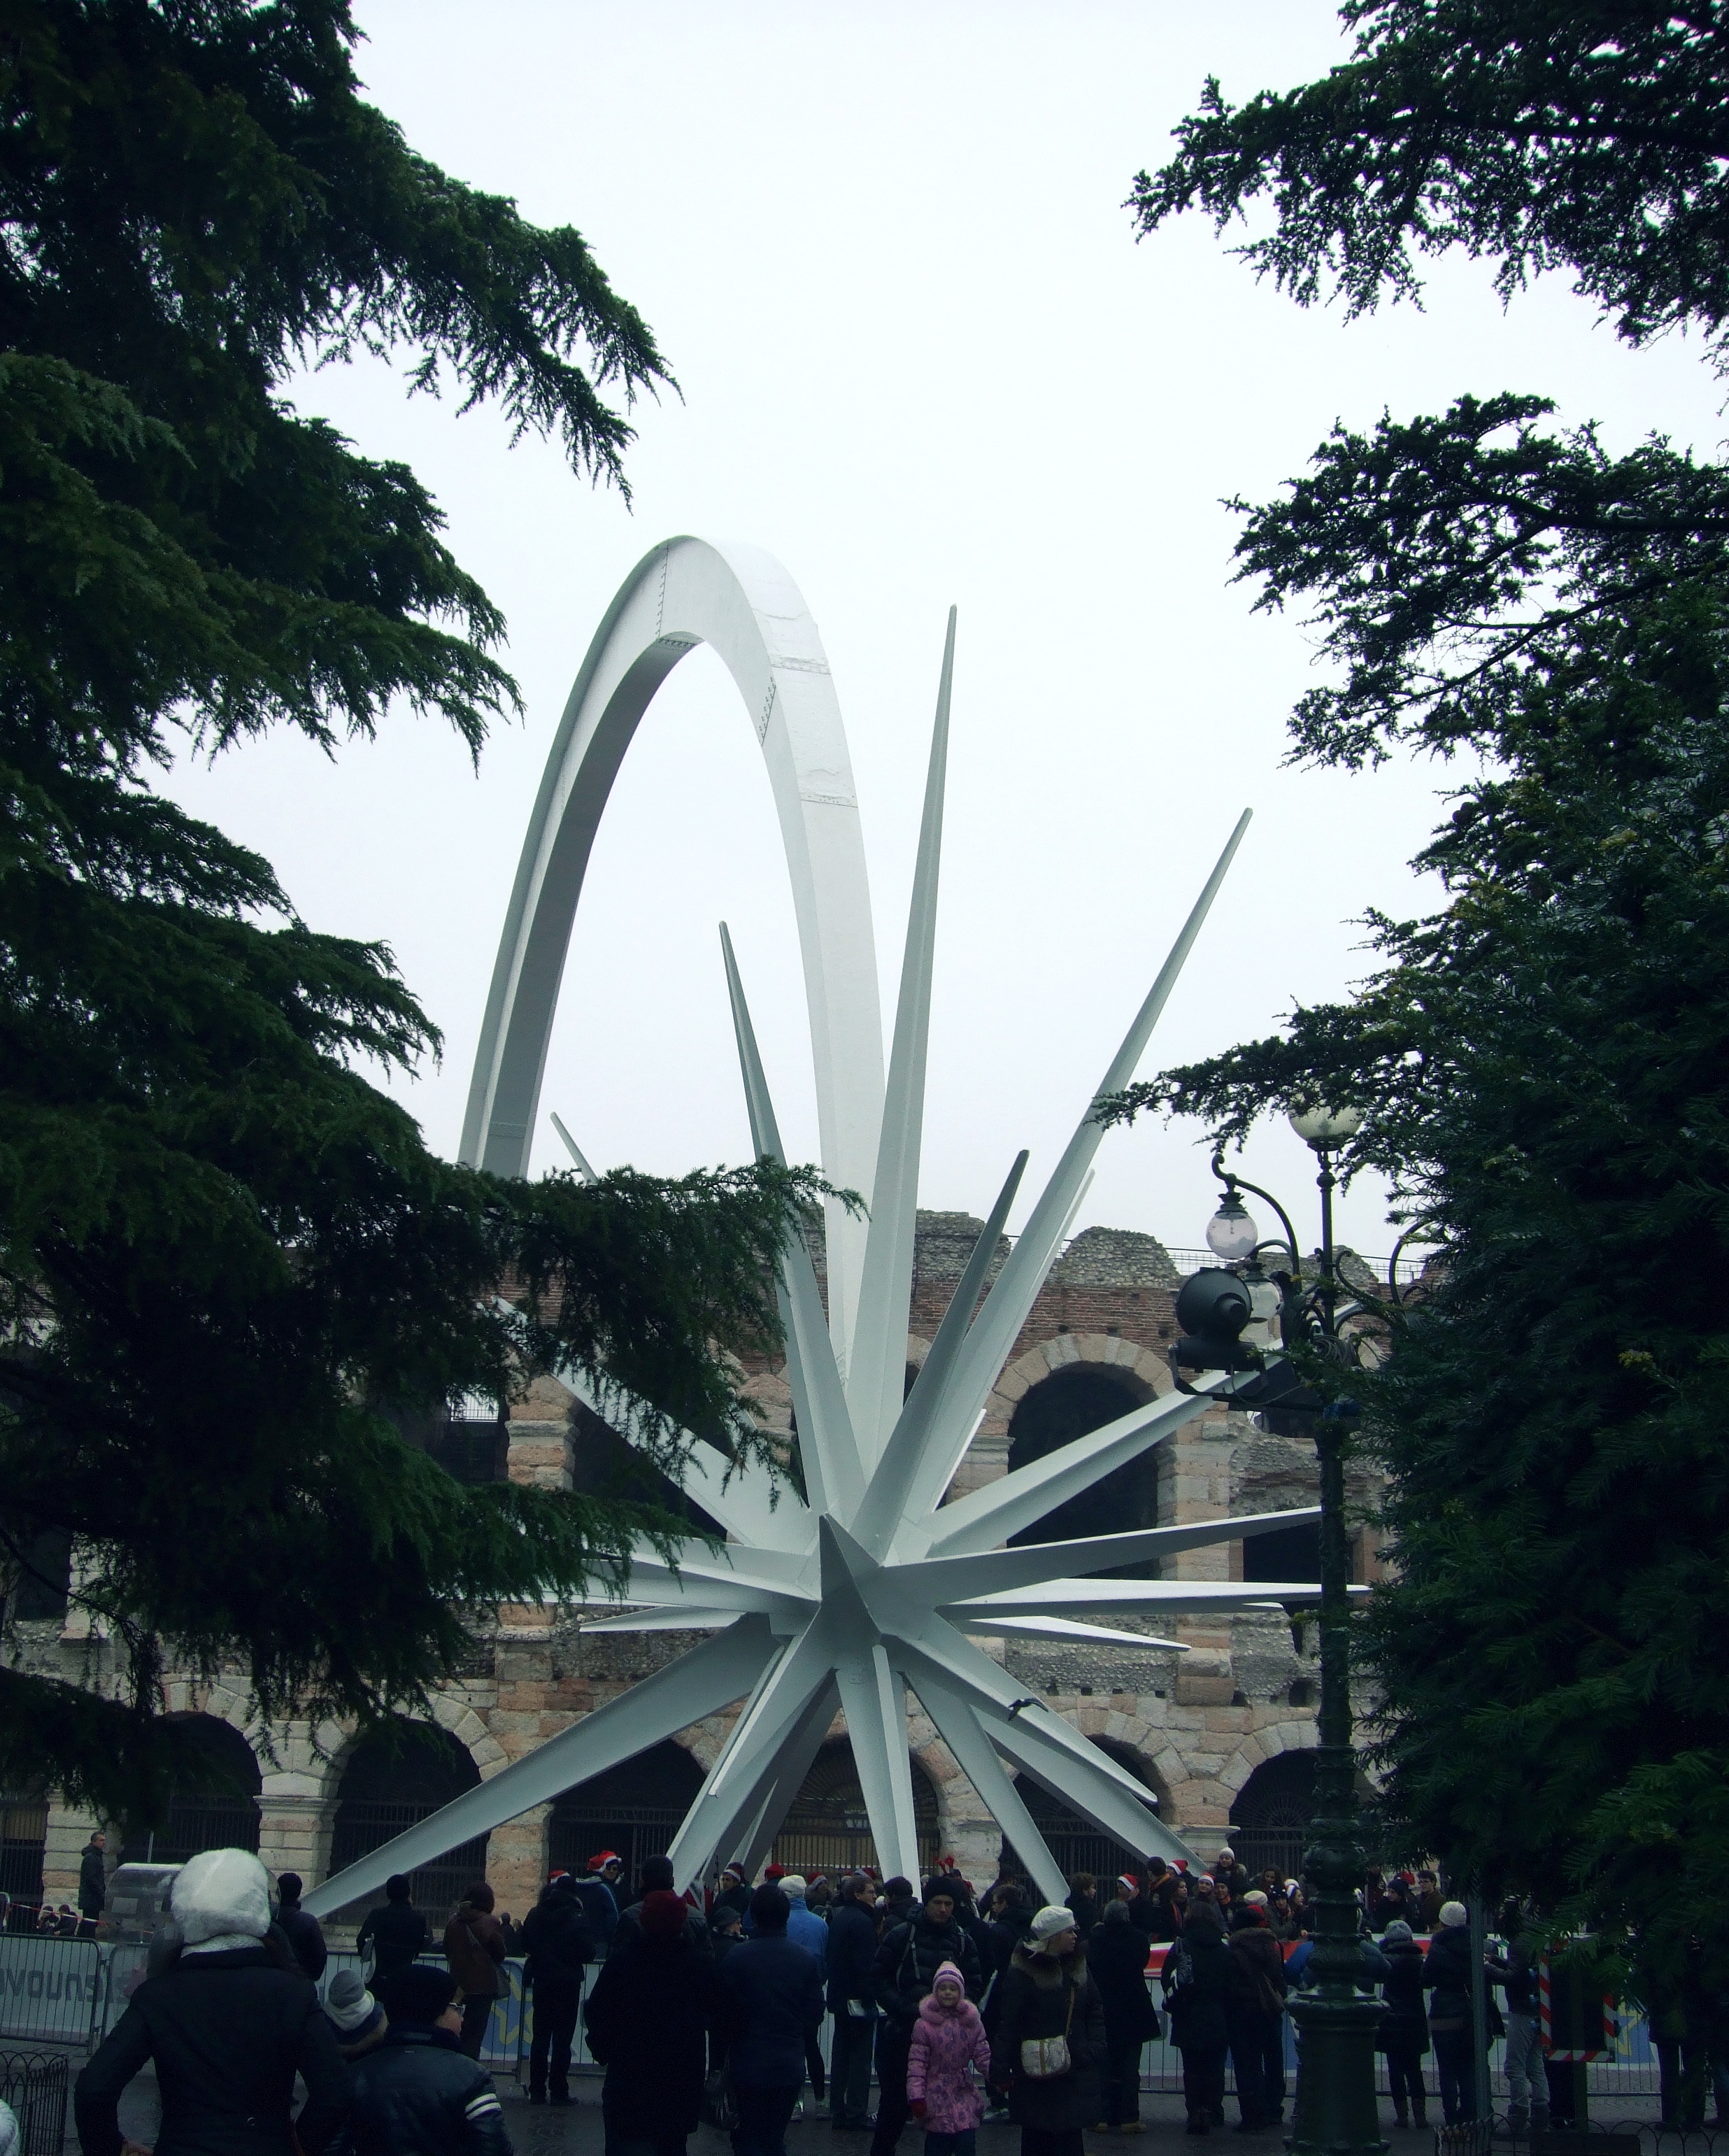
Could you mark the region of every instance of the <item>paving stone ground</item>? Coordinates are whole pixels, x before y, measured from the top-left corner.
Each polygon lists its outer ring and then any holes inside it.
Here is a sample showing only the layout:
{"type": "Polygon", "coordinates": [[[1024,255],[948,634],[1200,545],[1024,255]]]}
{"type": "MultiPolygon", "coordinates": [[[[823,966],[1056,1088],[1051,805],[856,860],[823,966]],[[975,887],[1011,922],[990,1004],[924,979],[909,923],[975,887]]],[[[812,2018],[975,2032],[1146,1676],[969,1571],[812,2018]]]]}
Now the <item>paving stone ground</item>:
{"type": "MultiPolygon", "coordinates": [[[[600,2076],[591,2074],[573,2077],[573,2102],[567,2107],[531,2107],[514,2076],[501,2075],[496,2082],[517,2156],[603,2156],[600,2076]]],[[[1144,2131],[1137,2136],[1102,2132],[1085,2135],[1089,2156],[1193,2156],[1193,2143],[1185,2134],[1182,2100],[1175,2095],[1148,2092],[1141,2098],[1144,2131]]],[[[788,2156],[868,2156],[870,2137],[864,2133],[834,2133],[823,2109],[806,2097],[803,2118],[793,2121],[788,2132],[788,2156]]],[[[154,2145],[160,2118],[154,2074],[147,2066],[127,2089],[121,2107],[121,2126],[130,2139],[145,2148],[154,2145]]],[[[1656,2108],[1649,2098],[1593,2100],[1592,2124],[1594,2130],[1627,2131],[1648,2120],[1656,2108]]],[[[1382,2100],[1381,2126],[1393,2156],[1436,2156],[1434,2133],[1398,2128],[1389,2102],[1382,2100]]],[[[1281,2156],[1287,2127],[1248,2135],[1234,2132],[1235,2098],[1227,2097],[1227,2112],[1233,2123],[1208,2138],[1265,2156],[1281,2156]]],[[[1003,2123],[980,2128],[977,2156],[1019,2156],[1019,2129],[1003,2123]]],[[[1655,2156],[1711,2156],[1711,2135],[1665,2135],[1655,2156]]],[[[690,2138],[688,2156],[732,2156],[727,2135],[703,2125],[690,2138]]],[[[900,2138],[898,2156],[922,2156],[922,2133],[911,2128],[900,2138]]],[[[69,2104],[64,2156],[81,2156],[69,2104]]],[[[66,2055],[74,2076],[86,2057],[81,2050],[66,2055]]],[[[1529,2147],[1502,2139],[1497,2144],[1512,2156],[1529,2147]]],[[[1431,2128],[1438,2123],[1438,2106],[1432,2106],[1431,2128]]]]}

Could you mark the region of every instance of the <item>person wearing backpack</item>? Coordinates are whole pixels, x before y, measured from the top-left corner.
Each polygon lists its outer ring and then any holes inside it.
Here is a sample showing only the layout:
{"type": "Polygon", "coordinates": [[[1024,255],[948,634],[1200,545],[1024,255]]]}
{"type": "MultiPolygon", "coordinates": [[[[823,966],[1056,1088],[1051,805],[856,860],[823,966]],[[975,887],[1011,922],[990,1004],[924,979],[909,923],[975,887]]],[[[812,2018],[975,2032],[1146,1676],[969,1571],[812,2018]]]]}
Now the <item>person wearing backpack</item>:
{"type": "MultiPolygon", "coordinates": [[[[1409,1922],[1397,1919],[1388,1926],[1379,1943],[1388,1969],[1381,1987],[1387,2010],[1377,2033],[1376,2047],[1387,2057],[1389,2086],[1398,2126],[1424,2128],[1426,2097],[1422,2062],[1430,2046],[1423,1984],[1423,1951],[1416,1943],[1409,1922]]],[[[1547,2127],[1547,2087],[1542,2118],[1547,2127]]]]}
{"type": "Polygon", "coordinates": [[[1083,2133],[1099,2117],[1101,2072],[1106,2049],[1105,2011],[1099,1989],[1087,1969],[1085,1948],[1079,1939],[1071,1909],[1050,1904],[1034,1916],[1027,1942],[1016,1948],[1000,1982],[1002,2004],[992,2047],[991,2082],[1008,2089],[1010,2118],[1022,2128],[1021,2156],[1083,2156],[1083,2133]]]}
{"type": "Polygon", "coordinates": [[[1231,1958],[1216,1906],[1198,1901],[1190,1907],[1179,1941],[1167,1957],[1162,1976],[1172,2027],[1172,2040],[1182,2052],[1188,2133],[1203,2135],[1224,2123],[1224,2068],[1229,2039],[1228,2005],[1231,1985],[1231,1958]]]}
{"type": "Polygon", "coordinates": [[[593,1959],[598,1945],[575,1880],[566,1871],[548,1883],[522,1927],[526,1980],[532,1990],[533,2037],[531,2049],[529,2102],[565,2106],[571,2101],[568,2082],[569,2067],[587,1964],[593,1959]]]}
{"type": "Polygon", "coordinates": [[[1282,2122],[1285,2092],[1283,2036],[1286,1982],[1282,1952],[1266,1925],[1265,1896],[1253,1889],[1240,1906],[1240,1917],[1226,1945],[1231,1964],[1231,1984],[1227,2002],[1227,2024],[1243,2128],[1251,2132],[1282,2122]]]}

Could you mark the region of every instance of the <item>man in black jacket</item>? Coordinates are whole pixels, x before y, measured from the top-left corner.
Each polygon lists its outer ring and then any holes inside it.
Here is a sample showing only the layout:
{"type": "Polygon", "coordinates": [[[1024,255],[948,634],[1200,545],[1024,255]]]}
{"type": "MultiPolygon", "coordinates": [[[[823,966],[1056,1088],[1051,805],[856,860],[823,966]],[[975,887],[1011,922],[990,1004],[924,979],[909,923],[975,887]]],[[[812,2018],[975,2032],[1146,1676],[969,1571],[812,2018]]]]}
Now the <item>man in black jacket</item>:
{"type": "Polygon", "coordinates": [[[879,2012],[871,1976],[879,1943],[873,1881],[860,1873],[844,1877],[829,1919],[827,2003],[834,2024],[830,2066],[831,2126],[837,2131],[868,2129],[870,2068],[879,2012]]]}
{"type": "Polygon", "coordinates": [[[522,1942],[526,1956],[526,1977],[532,1987],[534,2033],[531,2051],[529,2099],[531,2103],[568,2104],[570,2057],[579,2013],[587,1964],[593,1958],[598,1945],[572,1876],[562,1872],[546,1889],[522,1928],[522,1942]]]}
{"type": "MultiPolygon", "coordinates": [[[[652,1892],[675,1891],[674,1866],[670,1858],[661,1853],[644,1857],[639,1867],[638,1896],[619,1912],[617,1928],[608,1949],[608,1954],[623,1949],[640,1938],[641,1908],[644,1898],[652,1892]]],[[[713,1940],[701,1912],[686,1904],[689,1910],[683,1934],[693,1950],[712,1960],[713,1940]]]]}
{"type": "Polygon", "coordinates": [[[319,1921],[300,1907],[303,1882],[300,1876],[287,1871],[278,1877],[279,1910],[277,1921],[301,1969],[310,1980],[317,1983],[327,1964],[327,1948],[319,1921]]]}
{"type": "Polygon", "coordinates": [[[373,1956],[375,1977],[380,1980],[401,1968],[412,1964],[420,1952],[431,1950],[434,1943],[428,1919],[411,1902],[411,1881],[404,1875],[392,1875],[386,1881],[387,1903],[367,1912],[357,1938],[357,1948],[363,1955],[370,1947],[373,1956]]]}
{"type": "Polygon", "coordinates": [[[880,1946],[871,1974],[875,1992],[884,2017],[879,2026],[876,2049],[879,2092],[877,2121],[871,2144],[871,2156],[891,2156],[907,2120],[906,2073],[912,2032],[921,2000],[931,1994],[937,1969],[947,1960],[962,1969],[968,1997],[976,2004],[983,1989],[981,1965],[976,1943],[957,1919],[952,1887],[939,1875],[926,1881],[922,1906],[914,1906],[908,1920],[888,1929],[880,1946]]]}
{"type": "Polygon", "coordinates": [[[513,2156],[492,2076],[460,2049],[461,2009],[453,2005],[458,1985],[448,1972],[429,1965],[411,1964],[385,1979],[380,1989],[389,2026],[382,2042],[352,2066],[353,2102],[339,2142],[339,2156],[513,2156]]]}
{"type": "Polygon", "coordinates": [[[139,1986],[122,2018],[76,2082],[74,2101],[78,2135],[85,2156],[121,2156],[118,2105],[121,2092],[147,2061],[154,2061],[162,2117],[160,2146],[221,2156],[251,2156],[260,2148],[290,2147],[290,2108],[297,2071],[309,2093],[292,2129],[305,2156],[321,2156],[348,2107],[349,2077],[310,1983],[282,1968],[264,1943],[270,1922],[268,1876],[255,1855],[234,1849],[195,1855],[182,1869],[172,1889],[171,1913],[182,1940],[178,1957],[139,1986]]]}
{"type": "Polygon", "coordinates": [[[78,1906],[80,1916],[93,1922],[103,1915],[106,1896],[105,1834],[94,1830],[80,1856],[78,1906]]]}

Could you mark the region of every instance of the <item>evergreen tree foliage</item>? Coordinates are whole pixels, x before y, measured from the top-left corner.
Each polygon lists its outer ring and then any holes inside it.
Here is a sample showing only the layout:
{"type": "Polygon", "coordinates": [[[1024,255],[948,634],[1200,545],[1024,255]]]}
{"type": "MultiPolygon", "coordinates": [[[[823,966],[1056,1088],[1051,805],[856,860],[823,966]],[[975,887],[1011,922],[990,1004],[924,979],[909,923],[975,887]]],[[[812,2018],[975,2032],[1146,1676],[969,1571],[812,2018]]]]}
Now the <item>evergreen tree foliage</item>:
{"type": "Polygon", "coordinates": [[[95,1630],[87,1686],[0,1668],[0,1786],[45,1778],[111,1817],[158,1815],[177,1756],[158,1705],[164,1668],[243,1669],[260,1713],[370,1717],[416,1701],[468,1650],[469,1620],[500,1602],[572,1590],[654,1512],[605,1500],[455,1482],[398,1430],[461,1392],[505,1399],[564,1360],[654,1403],[650,1451],[676,1474],[682,1429],[701,1430],[770,1471],[727,1358],[777,1337],[767,1284],[780,1242],[818,1180],[772,1169],[524,1184],[449,1166],[362,1070],[410,1066],[439,1041],[382,947],[309,932],[263,860],[167,801],[150,783],[179,742],[215,751],[284,723],[332,750],[396,706],[453,724],[475,748],[516,692],[495,655],[500,619],[442,541],[438,507],[406,466],[372,460],[290,399],[295,370],[365,349],[407,357],[409,387],[498,403],[521,431],[557,434],[576,470],[622,486],[625,399],[670,378],[650,334],[570,228],[544,231],[421,160],[361,95],[343,0],[16,0],[0,43],[0,1549],[25,1607],[73,1550],[74,1601],[95,1630]]]}
{"type": "Polygon", "coordinates": [[[1201,110],[1177,127],[1178,155],[1156,172],[1137,174],[1131,199],[1143,234],[1178,212],[1198,207],[1222,229],[1270,197],[1275,225],[1239,250],[1244,259],[1305,304],[1331,290],[1355,313],[1372,308],[1383,294],[1413,298],[1421,290],[1416,260],[1459,247],[1495,264],[1496,288],[1508,296],[1543,270],[1566,270],[1634,344],[1680,326],[1703,328],[1720,351],[1729,304],[1724,238],[1729,205],[1729,27],[1719,0],[1670,8],[1639,0],[1347,0],[1338,12],[1356,38],[1352,57],[1321,81],[1229,105],[1216,78],[1205,84],[1201,110]]]}
{"type": "MultiPolygon", "coordinates": [[[[1621,457],[1537,396],[1506,394],[1331,437],[1279,501],[1247,505],[1237,558],[1264,608],[1302,605],[1320,634],[1325,678],[1292,716],[1296,757],[1358,769],[1413,744],[1475,767],[1418,864],[1444,879],[1444,907],[1420,920],[1369,916],[1372,973],[1349,1001],[1296,1011],[1281,1034],[1136,1087],[1103,1111],[1192,1113],[1238,1142],[1265,1110],[1319,1097],[1360,1104],[1367,1116],[1343,1163],[1390,1177],[1399,1215],[1440,1246],[1419,1293],[1393,1318],[1396,1352],[1357,1383],[1363,1437],[1389,1470],[1392,1581],[1375,1592],[1358,1643],[1382,1698],[1377,1741],[1391,1810],[1486,1892],[1533,1892],[1562,1922],[1590,1924],[1610,1958],[1674,1979],[1728,1854],[1729,1450],[1721,1402],[1729,1255],[1729,479],[1656,437],[1621,457]]],[[[1635,343],[1682,324],[1720,337],[1729,313],[1719,165],[1726,66],[1721,11],[1517,0],[1388,0],[1346,8],[1357,53],[1324,81],[1231,108],[1212,84],[1171,165],[1136,184],[1142,230],[1192,205],[1226,220],[1270,197],[1276,223],[1244,252],[1303,303],[1335,290],[1353,311],[1416,290],[1415,257],[1457,244],[1494,261],[1502,290],[1563,264],[1635,343]]]]}

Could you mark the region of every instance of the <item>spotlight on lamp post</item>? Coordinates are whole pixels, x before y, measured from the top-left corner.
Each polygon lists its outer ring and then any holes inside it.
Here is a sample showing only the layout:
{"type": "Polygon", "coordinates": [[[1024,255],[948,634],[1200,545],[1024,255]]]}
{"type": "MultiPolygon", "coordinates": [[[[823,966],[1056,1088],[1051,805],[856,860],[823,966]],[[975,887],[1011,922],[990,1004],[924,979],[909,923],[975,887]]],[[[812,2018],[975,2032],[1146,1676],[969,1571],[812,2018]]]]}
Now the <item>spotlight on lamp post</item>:
{"type": "Polygon", "coordinates": [[[1273,1194],[1225,1171],[1221,1151],[1212,1163],[1224,1194],[1205,1236],[1219,1265],[1192,1275],[1177,1296],[1176,1313],[1183,1334],[1169,1353],[1176,1383],[1190,1390],[1184,1370],[1253,1373],[1208,1389],[1243,1406],[1304,1414],[1315,1440],[1321,1482],[1321,1690],[1315,1804],[1304,1860],[1304,1879],[1312,1916],[1314,1988],[1290,2002],[1300,2038],[1296,2096],[1289,2148],[1294,2156],[1377,2156],[1386,2148],[1378,2123],[1373,2046],[1383,2006],[1357,1989],[1361,1964],[1357,1890],[1365,1871],[1358,1831],[1350,1683],[1349,1553],[1344,1501],[1344,1447],[1357,1404],[1347,1398],[1325,1399],[1303,1379],[1288,1352],[1300,1342],[1331,1364],[1353,1366],[1357,1354],[1343,1326],[1361,1307],[1342,1283],[1332,1226],[1333,1155],[1362,1126],[1358,1110],[1303,1103],[1289,1117],[1293,1130],[1318,1156],[1321,1237],[1313,1270],[1306,1274],[1290,1218],[1273,1194]],[[1266,1200],[1280,1220],[1284,1242],[1263,1242],[1241,1199],[1244,1190],[1266,1200]],[[1279,1315],[1282,1352],[1254,1348],[1240,1338],[1249,1322],[1279,1315]]]}

